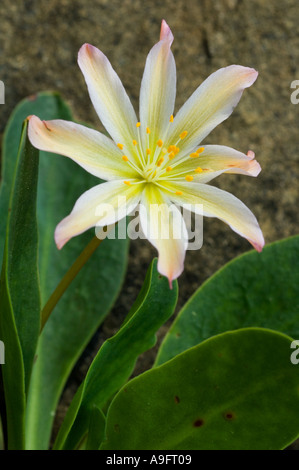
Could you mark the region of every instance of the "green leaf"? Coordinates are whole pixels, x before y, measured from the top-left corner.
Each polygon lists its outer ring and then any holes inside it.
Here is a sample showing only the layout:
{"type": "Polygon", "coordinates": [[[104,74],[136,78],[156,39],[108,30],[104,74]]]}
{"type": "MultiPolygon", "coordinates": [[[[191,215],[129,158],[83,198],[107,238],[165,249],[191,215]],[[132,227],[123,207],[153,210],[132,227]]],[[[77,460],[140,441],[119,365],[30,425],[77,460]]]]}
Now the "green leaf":
{"type": "MultiPolygon", "coordinates": [[[[109,239],[104,241],[78,275],[61,299],[51,315],[43,331],[38,344],[37,357],[31,380],[28,400],[26,430],[26,445],[28,449],[48,449],[54,416],[59,398],[69,375],[79,357],[103,320],[110,310],[118,294],[125,275],[128,251],[128,240],[109,239]]],[[[60,252],[56,247],[54,241],[54,231],[57,224],[69,214],[79,196],[94,185],[98,184],[99,180],[88,173],[68,158],[40,151],[40,162],[38,190],[39,260],[40,282],[42,305],[44,305],[64,275],[94,234],[92,230],[72,239],[60,252]]],[[[3,177],[0,196],[0,216],[2,221],[6,216],[8,205],[7,193],[12,181],[12,163],[16,158],[16,143],[19,139],[21,122],[29,115],[34,114],[45,120],[57,119],[72,120],[71,111],[57,93],[45,92],[23,100],[15,109],[8,123],[3,140],[3,177]]],[[[3,239],[1,226],[0,235],[0,247],[3,239]]]]}
{"type": "Polygon", "coordinates": [[[105,429],[106,419],[104,413],[98,408],[95,405],[90,412],[90,419],[89,423],[88,432],[87,442],[84,450],[97,450],[100,444],[103,440],[105,435],[105,429]]]}
{"type": "Polygon", "coordinates": [[[37,180],[38,174],[38,151],[31,146],[27,137],[27,121],[23,127],[10,200],[7,221],[6,238],[1,278],[0,295],[0,330],[1,340],[5,343],[6,361],[2,368],[5,396],[8,431],[8,445],[10,449],[24,449],[24,431],[26,394],[28,387],[36,349],[40,326],[40,303],[38,269],[38,233],[36,215],[37,180]]]}
{"type": "Polygon", "coordinates": [[[173,287],[170,291],[167,279],[159,274],[157,270],[157,260],[154,260],[149,269],[142,289],[133,307],[122,327],[115,336],[105,341],[90,367],[83,384],[70,407],[64,423],[60,431],[55,445],[55,449],[64,448],[71,449],[75,448],[88,430],[88,425],[91,411],[93,407],[102,408],[106,403],[120,388],[128,379],[133,371],[138,356],[156,344],[156,332],[171,315],[174,311],[177,300],[177,282],[173,283],[173,287]]]}
{"type": "Polygon", "coordinates": [[[160,365],[185,350],[214,335],[230,330],[247,327],[261,327],[276,330],[295,338],[299,338],[299,263],[299,235],[267,245],[261,253],[252,251],[241,256],[230,262],[204,283],[189,300],[181,310],[162,343],[156,359],[155,365],[160,365]]]}
{"type": "Polygon", "coordinates": [[[107,417],[106,440],[101,446],[101,450],[258,450],[276,450],[284,448],[296,439],[299,433],[299,368],[291,362],[291,338],[270,330],[254,328],[249,328],[217,335],[180,354],[160,367],[156,367],[134,379],[124,386],[111,403],[107,417]]]}

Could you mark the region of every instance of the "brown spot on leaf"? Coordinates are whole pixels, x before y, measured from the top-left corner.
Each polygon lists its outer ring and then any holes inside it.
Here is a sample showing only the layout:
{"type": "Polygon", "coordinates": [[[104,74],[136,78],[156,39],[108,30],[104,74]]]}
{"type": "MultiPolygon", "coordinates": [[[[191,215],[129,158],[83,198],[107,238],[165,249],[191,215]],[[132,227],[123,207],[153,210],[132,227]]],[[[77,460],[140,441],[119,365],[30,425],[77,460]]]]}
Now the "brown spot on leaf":
{"type": "Polygon", "coordinates": [[[230,421],[234,419],[235,419],[235,414],[233,412],[229,411],[225,413],[224,416],[226,420],[230,421]]]}
{"type": "Polygon", "coordinates": [[[204,422],[204,420],[202,419],[196,419],[198,420],[194,421],[193,426],[195,427],[199,427],[203,426],[204,422]]]}
{"type": "Polygon", "coordinates": [[[174,399],[175,403],[178,403],[176,404],[180,403],[180,398],[177,396],[175,396],[174,399]]]}

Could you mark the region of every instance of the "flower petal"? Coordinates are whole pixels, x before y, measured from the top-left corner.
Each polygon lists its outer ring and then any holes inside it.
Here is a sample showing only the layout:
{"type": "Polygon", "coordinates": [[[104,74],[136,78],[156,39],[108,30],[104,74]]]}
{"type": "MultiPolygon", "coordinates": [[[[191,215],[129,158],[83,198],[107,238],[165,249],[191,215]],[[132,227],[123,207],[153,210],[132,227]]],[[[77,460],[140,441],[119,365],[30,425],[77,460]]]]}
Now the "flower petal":
{"type": "Polygon", "coordinates": [[[141,227],[144,234],[157,250],[159,254],[158,261],[158,271],[169,279],[170,288],[173,281],[183,272],[185,253],[188,243],[188,235],[184,220],[178,208],[173,204],[171,204],[169,199],[153,184],[147,184],[144,190],[140,206],[140,217],[141,227]]]}
{"type": "Polygon", "coordinates": [[[79,50],[78,59],[78,63],[84,76],[93,105],[100,119],[110,135],[115,142],[123,144],[126,152],[130,151],[135,154],[134,146],[132,141],[137,138],[137,132],[136,128],[137,118],[135,112],[128,96],[118,76],[112,67],[106,56],[94,46],[85,43],[79,50]]]}
{"type": "Polygon", "coordinates": [[[236,65],[232,65],[227,67],[220,69],[212,74],[202,83],[181,108],[175,117],[169,138],[169,144],[175,144],[179,141],[181,132],[188,131],[187,135],[178,145],[181,151],[181,155],[192,151],[216,126],[229,117],[235,107],[240,99],[244,89],[252,85],[257,78],[258,72],[254,69],[236,65]]]}
{"type": "Polygon", "coordinates": [[[41,150],[56,153],[69,157],[90,173],[100,178],[107,180],[119,179],[122,175],[125,178],[133,178],[138,175],[129,165],[122,160],[122,154],[113,141],[104,135],[94,130],[75,123],[61,120],[42,121],[36,116],[30,116],[28,133],[31,144],[41,150]]]}
{"type": "Polygon", "coordinates": [[[148,55],[141,84],[140,97],[140,116],[142,136],[144,145],[146,145],[146,128],[149,128],[151,132],[149,136],[149,143],[150,149],[154,147],[158,139],[164,139],[164,135],[169,123],[170,117],[173,113],[176,93],[176,68],[174,58],[170,48],[173,41],[173,35],[167,23],[162,20],[160,40],[151,50],[148,55]]]}
{"type": "Polygon", "coordinates": [[[125,185],[123,181],[112,181],[98,185],[83,193],[77,201],[70,215],[61,221],[56,228],[55,233],[55,240],[58,248],[61,249],[67,242],[71,238],[84,232],[90,228],[96,226],[104,226],[113,224],[127,215],[138,205],[143,187],[143,185],[137,184],[125,185]]]}
{"type": "Polygon", "coordinates": [[[254,159],[255,155],[253,151],[249,151],[247,155],[229,147],[216,145],[206,145],[203,151],[196,156],[196,152],[191,153],[192,157],[188,157],[182,160],[182,162],[177,164],[176,163],[172,164],[172,170],[167,173],[168,179],[180,179],[184,180],[186,175],[192,175],[194,181],[201,183],[206,183],[210,181],[214,178],[223,173],[236,173],[256,177],[260,173],[261,168],[258,162],[254,159]]]}
{"type": "Polygon", "coordinates": [[[169,197],[174,202],[182,206],[185,204],[192,205],[192,211],[210,217],[216,217],[228,224],[234,231],[248,240],[257,251],[261,251],[264,245],[264,240],[262,232],[254,215],[243,202],[231,194],[225,191],[209,185],[191,182],[183,182],[167,183],[163,182],[163,187],[172,193],[169,197]],[[179,196],[176,192],[180,192],[179,196]]]}

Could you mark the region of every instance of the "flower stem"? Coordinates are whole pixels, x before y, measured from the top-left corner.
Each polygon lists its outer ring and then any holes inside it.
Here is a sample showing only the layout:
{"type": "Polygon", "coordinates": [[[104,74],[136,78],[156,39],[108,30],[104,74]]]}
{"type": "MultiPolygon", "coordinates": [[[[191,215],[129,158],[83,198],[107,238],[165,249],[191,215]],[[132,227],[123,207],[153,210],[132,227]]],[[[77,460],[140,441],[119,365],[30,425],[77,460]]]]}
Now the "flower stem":
{"type": "Polygon", "coordinates": [[[78,257],[62,279],[50,297],[42,310],[41,315],[41,331],[42,331],[51,313],[62,296],[68,287],[91,256],[103,240],[98,238],[94,236],[78,257]]]}

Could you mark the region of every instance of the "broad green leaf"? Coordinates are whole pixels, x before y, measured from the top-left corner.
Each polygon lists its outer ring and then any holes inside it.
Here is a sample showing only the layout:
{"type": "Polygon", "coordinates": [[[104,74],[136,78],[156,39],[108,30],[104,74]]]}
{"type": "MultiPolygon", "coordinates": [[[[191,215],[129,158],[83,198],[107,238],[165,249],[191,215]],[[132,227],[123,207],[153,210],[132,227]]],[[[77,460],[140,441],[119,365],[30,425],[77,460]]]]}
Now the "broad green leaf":
{"type": "Polygon", "coordinates": [[[163,341],[156,359],[156,365],[160,365],[185,350],[214,335],[230,330],[247,327],[261,327],[276,330],[295,338],[299,338],[299,235],[267,245],[261,254],[253,251],[245,254],[228,263],[200,287],[181,310],[163,341]]]}
{"type": "MultiPolygon", "coordinates": [[[[27,449],[48,449],[51,430],[57,404],[66,381],[74,365],[97,329],[111,308],[119,292],[125,273],[128,250],[128,240],[109,239],[104,241],[81,271],[57,305],[41,335],[37,352],[37,360],[34,366],[30,386],[27,416],[27,449]]],[[[54,241],[54,231],[57,224],[70,212],[79,196],[85,191],[99,183],[99,180],[83,170],[70,159],[45,152],[40,152],[40,163],[38,189],[39,266],[42,305],[44,305],[64,275],[95,233],[91,230],[71,240],[61,251],[57,250],[54,241]]],[[[2,221],[6,216],[8,204],[7,193],[12,181],[12,163],[16,158],[16,143],[19,139],[21,122],[29,115],[34,114],[45,120],[56,119],[72,120],[72,115],[68,107],[57,93],[44,92],[22,101],[14,111],[8,123],[3,140],[3,177],[0,196],[0,217],[2,221]]],[[[0,245],[3,237],[0,229],[0,245]]]]}
{"type": "Polygon", "coordinates": [[[291,338],[280,333],[265,329],[248,328],[215,336],[188,350],[159,367],[154,368],[133,379],[121,389],[112,402],[107,415],[106,440],[101,446],[102,450],[269,450],[282,449],[295,440],[299,433],[299,366],[291,363],[291,338]]]}
{"type": "Polygon", "coordinates": [[[156,344],[156,332],[164,324],[174,311],[177,300],[177,282],[173,283],[173,289],[169,290],[168,280],[157,272],[157,260],[153,260],[149,269],[143,287],[124,324],[117,334],[103,344],[90,367],[83,384],[70,407],[64,423],[59,433],[55,448],[64,448],[71,449],[76,447],[88,430],[88,425],[91,411],[93,407],[102,408],[106,403],[120,388],[129,378],[134,368],[138,356],[156,344]]]}
{"type": "Polygon", "coordinates": [[[38,269],[38,233],[36,215],[37,180],[38,174],[38,151],[31,146],[27,137],[27,121],[23,127],[12,187],[7,220],[6,237],[1,278],[0,295],[0,336],[5,345],[6,358],[2,370],[5,396],[8,432],[8,445],[10,449],[24,449],[25,403],[40,327],[40,303],[38,269]]]}

